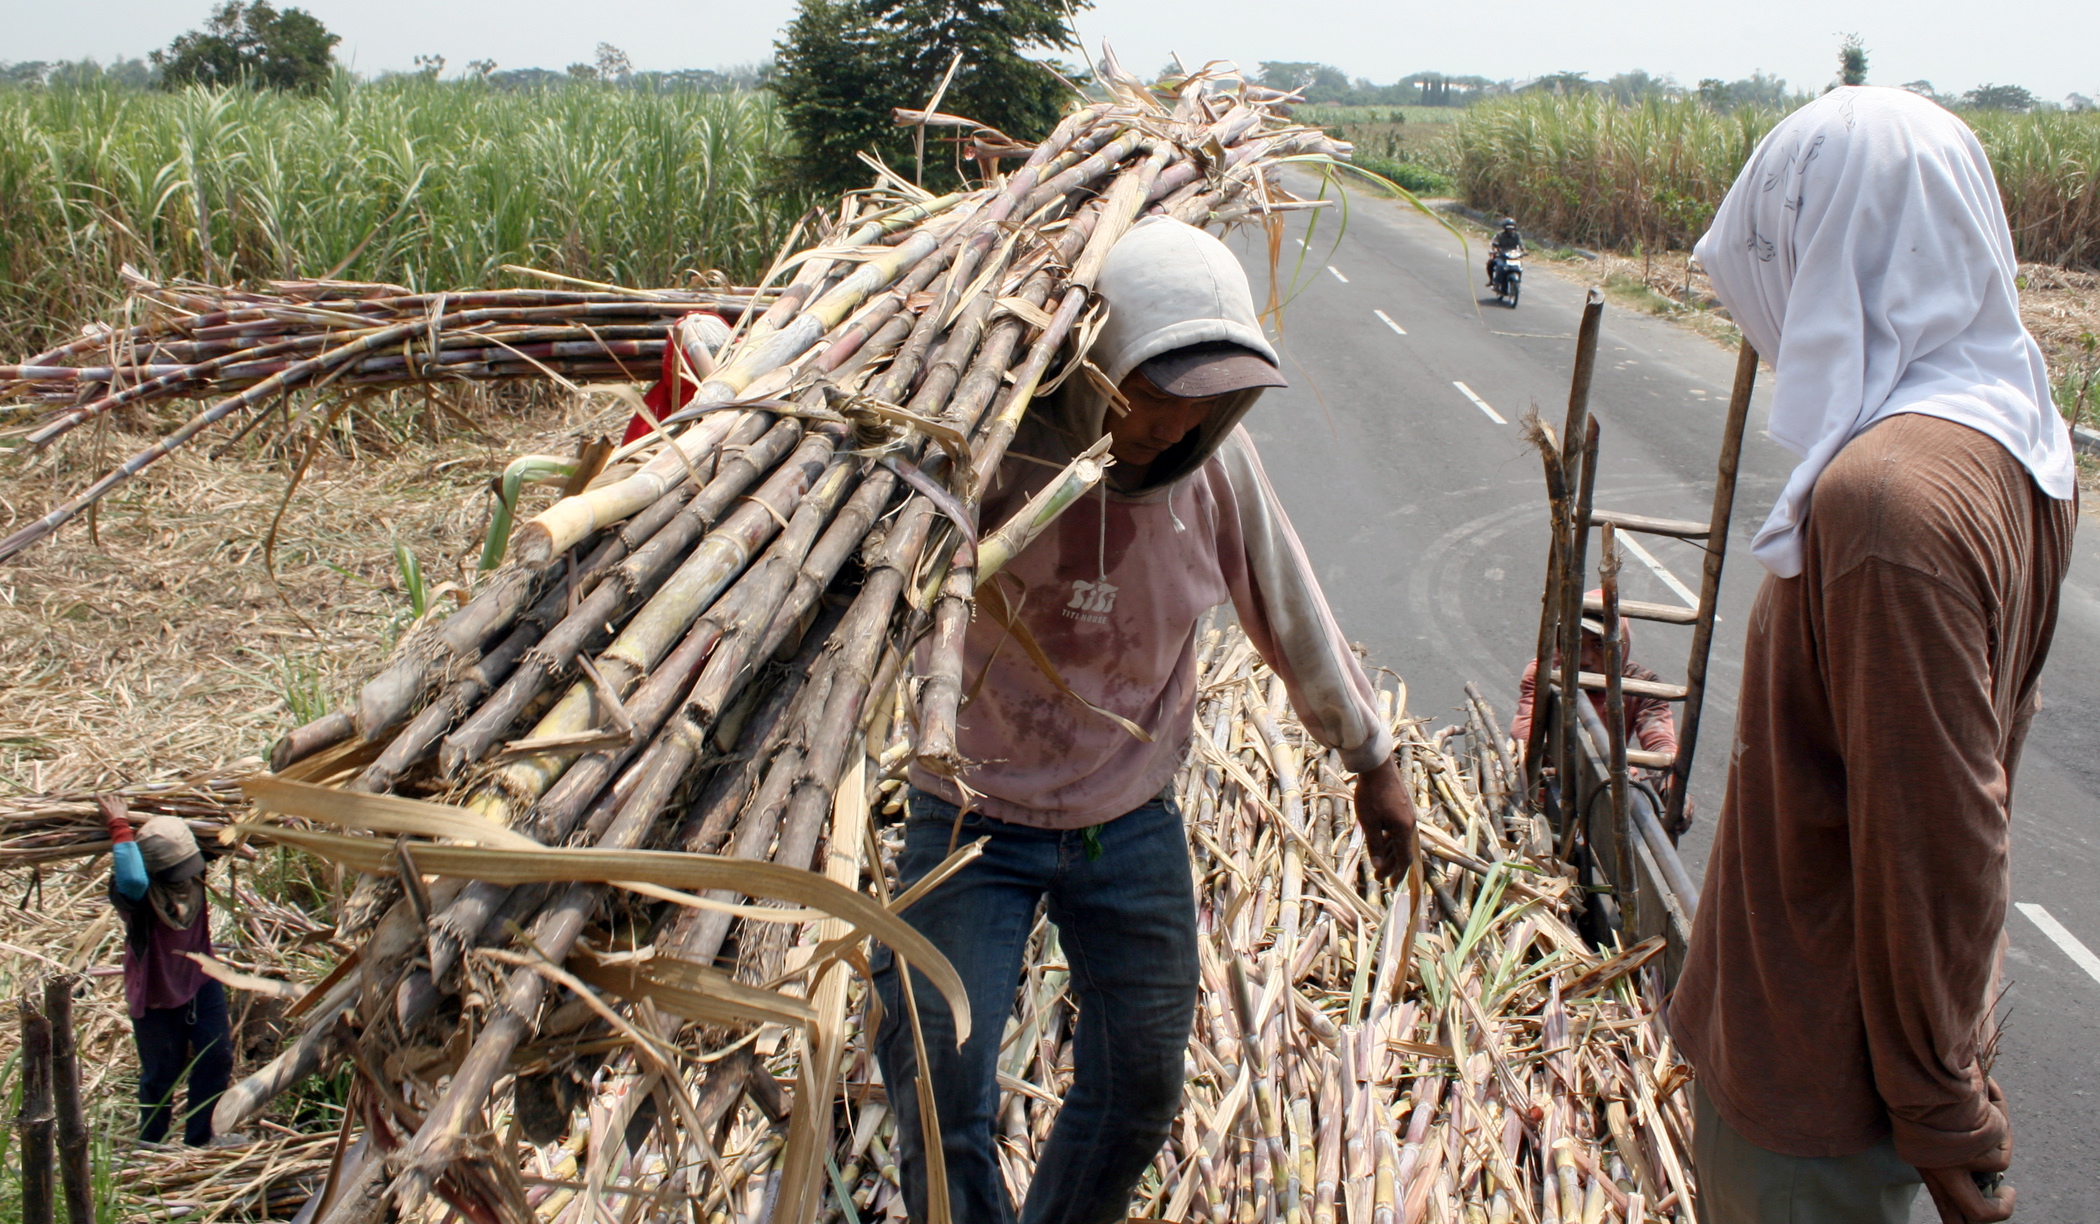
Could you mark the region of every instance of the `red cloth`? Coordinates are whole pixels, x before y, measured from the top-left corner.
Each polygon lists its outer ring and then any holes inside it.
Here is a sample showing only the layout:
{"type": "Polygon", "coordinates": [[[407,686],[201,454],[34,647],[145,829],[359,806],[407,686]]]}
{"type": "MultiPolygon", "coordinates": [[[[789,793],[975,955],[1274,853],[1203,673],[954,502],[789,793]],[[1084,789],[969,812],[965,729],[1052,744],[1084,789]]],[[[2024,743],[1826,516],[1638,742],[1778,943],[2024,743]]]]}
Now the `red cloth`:
{"type": "MultiPolygon", "coordinates": [[[[1644,751],[1675,753],[1677,747],[1671,703],[1658,698],[1628,693],[1623,698],[1627,736],[1644,751]]],[[[1521,745],[1528,742],[1535,700],[1537,659],[1528,662],[1520,684],[1519,698],[1511,727],[1511,736],[1521,745]]],[[[1622,675],[1628,678],[1651,681],[1661,678],[1649,668],[1629,660],[1622,665],[1622,675]]],[[[1606,717],[1606,693],[1589,691],[1588,696],[1600,719],[1606,717]]]]}
{"type": "MultiPolygon", "coordinates": [[[[644,402],[650,415],[659,421],[689,403],[697,387],[687,372],[687,365],[678,357],[678,334],[686,319],[707,315],[713,312],[695,312],[680,316],[672,326],[663,352],[660,379],[644,396],[644,402]]],[[[632,417],[620,443],[624,446],[648,436],[652,431],[651,421],[640,412],[632,417]]]]}

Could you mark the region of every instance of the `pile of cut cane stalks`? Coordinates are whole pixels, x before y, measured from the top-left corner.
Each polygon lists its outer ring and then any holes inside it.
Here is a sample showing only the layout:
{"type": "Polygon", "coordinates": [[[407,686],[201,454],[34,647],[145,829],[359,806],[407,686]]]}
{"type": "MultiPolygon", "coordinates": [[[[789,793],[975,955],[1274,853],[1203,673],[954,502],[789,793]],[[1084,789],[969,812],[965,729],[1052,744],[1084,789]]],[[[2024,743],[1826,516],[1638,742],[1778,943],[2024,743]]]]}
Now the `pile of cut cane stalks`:
{"type": "MultiPolygon", "coordinates": [[[[1402,886],[1388,889],[1371,872],[1339,758],[1310,739],[1292,716],[1281,684],[1234,629],[1205,650],[1192,759],[1178,786],[1197,870],[1203,987],[1190,1049],[1186,1106],[1139,1213],[1164,1219],[1337,1221],[1389,1224],[1692,1220],[1687,1079],[1659,1019],[1661,940],[1599,954],[1576,932],[1574,880],[1553,857],[1550,831],[1508,801],[1522,786],[1492,709],[1474,692],[1465,722],[1430,734],[1405,714],[1405,688],[1379,693],[1400,740],[1404,773],[1422,815],[1415,866],[1402,886]]],[[[1037,1006],[1045,1025],[1069,1027],[1069,1010],[1037,1006]]]]}

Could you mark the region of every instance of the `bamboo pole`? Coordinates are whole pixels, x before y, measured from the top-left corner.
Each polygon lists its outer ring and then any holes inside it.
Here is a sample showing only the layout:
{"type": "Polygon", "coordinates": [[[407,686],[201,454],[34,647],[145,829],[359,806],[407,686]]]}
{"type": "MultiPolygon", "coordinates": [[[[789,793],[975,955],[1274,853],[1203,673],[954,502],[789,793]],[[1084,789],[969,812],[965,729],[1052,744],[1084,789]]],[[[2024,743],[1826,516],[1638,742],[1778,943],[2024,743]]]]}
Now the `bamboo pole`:
{"type": "MultiPolygon", "coordinates": [[[[1699,732],[1720,582],[1725,561],[1743,437],[1757,372],[1758,355],[1746,339],[1740,343],[1719,459],[1702,575],[1699,619],[1695,624],[1687,671],[1686,694],[1663,826],[1674,837],[1683,824],[1684,806],[1688,798],[1689,777],[1699,732]]],[[[1681,898],[1689,906],[1696,902],[1696,897],[1681,898]]]]}
{"type": "Polygon", "coordinates": [[[1599,572],[1602,589],[1606,693],[1607,749],[1614,849],[1615,897],[1619,903],[1622,928],[1629,939],[1641,929],[1638,912],[1640,889],[1635,875],[1634,832],[1628,800],[1627,751],[1623,682],[1624,654],[1619,613],[1619,565],[1614,525],[1606,522],[1601,529],[1599,572]]]}

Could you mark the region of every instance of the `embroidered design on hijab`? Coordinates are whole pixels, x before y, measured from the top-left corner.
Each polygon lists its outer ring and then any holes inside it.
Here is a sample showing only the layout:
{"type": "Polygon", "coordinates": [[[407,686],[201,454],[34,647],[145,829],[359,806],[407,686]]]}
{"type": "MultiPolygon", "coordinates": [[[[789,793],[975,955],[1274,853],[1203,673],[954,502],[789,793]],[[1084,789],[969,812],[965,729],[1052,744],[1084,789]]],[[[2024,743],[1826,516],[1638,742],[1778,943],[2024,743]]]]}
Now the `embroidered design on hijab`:
{"type": "Polygon", "coordinates": [[[1817,478],[1849,440],[1888,416],[1918,412],[1984,432],[2023,464],[2050,498],[2072,497],[2076,470],[2067,427],[2052,405],[2043,356],[2018,319],[2015,258],[2002,204],[1986,155],[1967,126],[1937,104],[1898,88],[1848,87],[1832,91],[1783,120],[1756,148],[1695,250],[1718,295],[1751,343],[1777,370],[1769,434],[1802,458],[1752,544],[1752,553],[1778,577],[1795,577],[1802,569],[1800,534],[1817,478]]]}

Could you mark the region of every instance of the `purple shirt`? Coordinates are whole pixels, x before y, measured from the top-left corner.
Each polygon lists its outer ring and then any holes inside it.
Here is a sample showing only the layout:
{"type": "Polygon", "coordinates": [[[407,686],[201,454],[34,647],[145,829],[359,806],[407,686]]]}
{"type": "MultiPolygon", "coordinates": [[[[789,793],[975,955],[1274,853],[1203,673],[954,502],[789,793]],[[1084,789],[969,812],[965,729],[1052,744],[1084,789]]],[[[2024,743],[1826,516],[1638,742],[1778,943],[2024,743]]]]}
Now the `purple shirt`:
{"type": "Polygon", "coordinates": [[[169,927],[157,917],[144,897],[126,912],[128,923],[143,924],[147,932],[143,951],[128,936],[125,942],[124,977],[128,1014],[135,1019],[143,1017],[147,1010],[185,1007],[193,1000],[206,977],[200,965],[182,953],[193,952],[207,956],[211,954],[209,900],[199,905],[196,918],[188,928],[178,931],[169,927]]]}

